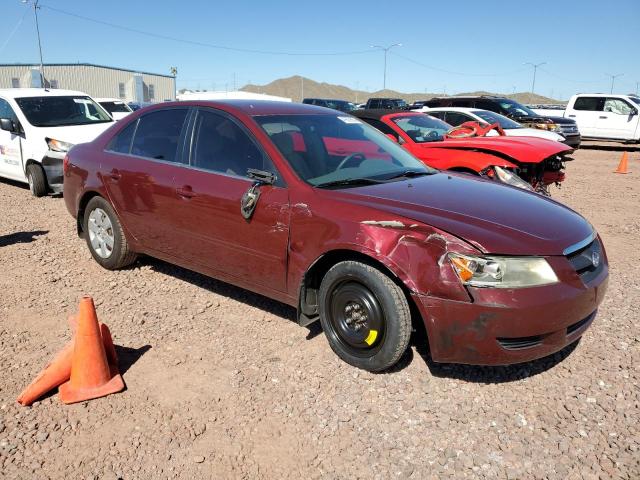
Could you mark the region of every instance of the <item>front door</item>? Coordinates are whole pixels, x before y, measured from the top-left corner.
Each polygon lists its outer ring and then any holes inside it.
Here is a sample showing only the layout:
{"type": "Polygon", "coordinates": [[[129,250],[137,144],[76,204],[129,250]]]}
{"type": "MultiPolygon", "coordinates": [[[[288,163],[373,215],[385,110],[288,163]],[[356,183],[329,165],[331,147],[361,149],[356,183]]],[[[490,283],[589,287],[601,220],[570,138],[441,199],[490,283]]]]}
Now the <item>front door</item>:
{"type": "Polygon", "coordinates": [[[194,121],[188,167],[182,167],[175,179],[175,185],[180,197],[174,209],[174,233],[180,240],[183,258],[190,264],[202,266],[248,283],[261,285],[280,291],[286,291],[286,274],[289,226],[289,204],[288,191],[279,179],[272,185],[262,185],[257,188],[260,193],[252,218],[246,220],[241,213],[241,199],[254,182],[247,177],[247,169],[267,171],[278,175],[272,163],[248,130],[225,113],[211,109],[200,109],[194,121]]]}
{"type": "MultiPolygon", "coordinates": [[[[4,130],[0,130],[0,176],[15,180],[24,181],[25,177],[24,171],[22,166],[21,139],[20,135],[4,130]]],[[[17,118],[12,108],[6,100],[0,98],[0,118],[10,119],[17,124],[17,118]]]]}
{"type": "Polygon", "coordinates": [[[598,135],[606,138],[623,139],[633,139],[638,122],[638,115],[631,115],[632,112],[636,110],[633,106],[624,99],[611,97],[605,99],[603,109],[598,118],[597,125],[598,135]]]}

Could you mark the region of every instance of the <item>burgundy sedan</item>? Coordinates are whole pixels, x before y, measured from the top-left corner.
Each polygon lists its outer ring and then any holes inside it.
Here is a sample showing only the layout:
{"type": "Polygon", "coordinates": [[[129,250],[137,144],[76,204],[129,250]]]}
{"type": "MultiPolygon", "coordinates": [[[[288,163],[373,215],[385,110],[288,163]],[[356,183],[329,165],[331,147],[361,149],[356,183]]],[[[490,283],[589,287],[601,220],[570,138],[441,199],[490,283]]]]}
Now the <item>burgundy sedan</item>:
{"type": "Polygon", "coordinates": [[[349,364],[375,372],[394,366],[407,348],[414,321],[424,324],[433,361],[475,364],[508,364],[535,359],[552,353],[577,340],[591,324],[607,287],[608,261],[601,240],[588,221],[564,205],[520,189],[452,172],[442,173],[427,166],[378,131],[347,114],[315,106],[290,103],[247,101],[211,102],[197,101],[159,104],[131,114],[90,143],[75,146],[64,161],[64,194],[66,205],[96,262],[110,270],[133,263],[137,254],[146,254],[214,277],[295,306],[301,326],[319,319],[332,349],[349,364]]]}

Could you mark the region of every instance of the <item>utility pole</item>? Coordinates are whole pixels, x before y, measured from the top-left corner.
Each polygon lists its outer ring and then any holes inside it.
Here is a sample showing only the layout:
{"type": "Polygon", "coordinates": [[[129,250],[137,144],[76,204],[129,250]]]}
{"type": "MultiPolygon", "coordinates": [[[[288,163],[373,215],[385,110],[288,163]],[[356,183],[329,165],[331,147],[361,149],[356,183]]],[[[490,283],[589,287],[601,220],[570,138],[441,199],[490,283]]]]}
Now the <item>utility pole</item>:
{"type": "Polygon", "coordinates": [[[526,62],[522,64],[525,65],[531,65],[533,68],[533,77],[531,91],[532,95],[534,93],[535,87],[536,75],[537,69],[541,66],[546,64],[546,62],[543,62],[536,64],[530,62],[526,62]]]}
{"type": "Polygon", "coordinates": [[[637,96],[639,94],[639,90],[640,82],[636,81],[636,88],[635,92],[637,96]]]}
{"type": "Polygon", "coordinates": [[[234,71],[233,76],[233,90],[235,91],[237,90],[236,79],[236,74],[234,71]]]}
{"type": "Polygon", "coordinates": [[[34,11],[35,21],[36,26],[38,43],[40,60],[40,70],[41,86],[46,89],[45,81],[43,63],[43,59],[39,26],[37,11],[40,9],[39,0],[22,0],[22,3],[27,4],[32,3],[34,11]]]}
{"type": "Polygon", "coordinates": [[[610,77],[611,77],[611,88],[610,93],[613,93],[613,91],[615,79],[616,78],[625,74],[621,73],[619,74],[613,74],[615,75],[609,74],[604,74],[606,75],[610,77]]]}
{"type": "Polygon", "coordinates": [[[402,46],[402,44],[400,43],[395,43],[397,44],[393,44],[386,47],[377,45],[371,45],[371,48],[376,48],[380,49],[384,51],[384,63],[383,84],[383,90],[387,89],[386,88],[386,84],[387,64],[387,57],[388,51],[392,48],[397,46],[398,47],[402,46]]]}
{"type": "Polygon", "coordinates": [[[170,67],[170,72],[173,77],[174,81],[174,99],[178,98],[177,97],[177,89],[176,78],[178,71],[177,67],[173,66],[174,67],[170,67]]]}

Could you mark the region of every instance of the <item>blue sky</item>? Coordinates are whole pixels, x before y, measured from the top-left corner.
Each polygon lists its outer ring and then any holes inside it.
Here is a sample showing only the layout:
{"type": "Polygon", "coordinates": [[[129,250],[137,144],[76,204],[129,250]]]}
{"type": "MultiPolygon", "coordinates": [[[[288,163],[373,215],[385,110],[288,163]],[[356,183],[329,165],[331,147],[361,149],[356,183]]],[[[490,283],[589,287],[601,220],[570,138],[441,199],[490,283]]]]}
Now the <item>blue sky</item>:
{"type": "MultiPolygon", "coordinates": [[[[611,81],[605,74],[625,74],[616,79],[615,92],[624,93],[635,91],[640,78],[640,0],[614,0],[512,1],[402,2],[352,0],[312,2],[301,0],[237,1],[121,1],[42,0],[39,15],[45,63],[87,62],[168,74],[170,66],[178,67],[178,88],[223,89],[241,86],[249,82],[263,84],[278,78],[298,74],[318,80],[372,91],[383,87],[383,54],[369,46],[403,43],[388,55],[387,87],[406,92],[457,92],[477,90],[504,92],[531,90],[532,68],[522,62],[548,62],[538,70],[535,92],[564,99],[576,92],[609,92],[611,81]],[[279,55],[232,51],[148,36],[75,17],[68,13],[174,38],[241,49],[295,53],[362,52],[348,55],[279,55]]],[[[36,63],[38,55],[33,14],[20,0],[0,0],[0,63],[36,63]]]]}

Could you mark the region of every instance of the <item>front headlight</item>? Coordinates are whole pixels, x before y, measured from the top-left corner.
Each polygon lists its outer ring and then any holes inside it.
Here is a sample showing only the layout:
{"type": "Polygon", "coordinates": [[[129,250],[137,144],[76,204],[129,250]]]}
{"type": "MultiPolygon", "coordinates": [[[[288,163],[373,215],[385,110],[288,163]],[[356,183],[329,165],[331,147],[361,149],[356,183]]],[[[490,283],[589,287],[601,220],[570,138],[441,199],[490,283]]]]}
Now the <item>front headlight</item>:
{"type": "Polygon", "coordinates": [[[476,287],[511,288],[518,288],[539,286],[557,283],[558,279],[554,271],[544,258],[536,257],[508,257],[476,256],[448,253],[449,259],[463,284],[476,287]]]}
{"type": "Polygon", "coordinates": [[[66,152],[70,150],[73,146],[73,144],[66,142],[60,141],[55,139],[47,138],[46,140],[49,148],[50,150],[58,152],[66,152]]]}
{"type": "Polygon", "coordinates": [[[494,170],[498,179],[502,182],[526,190],[533,191],[533,187],[517,175],[501,167],[493,166],[494,170]]]}

